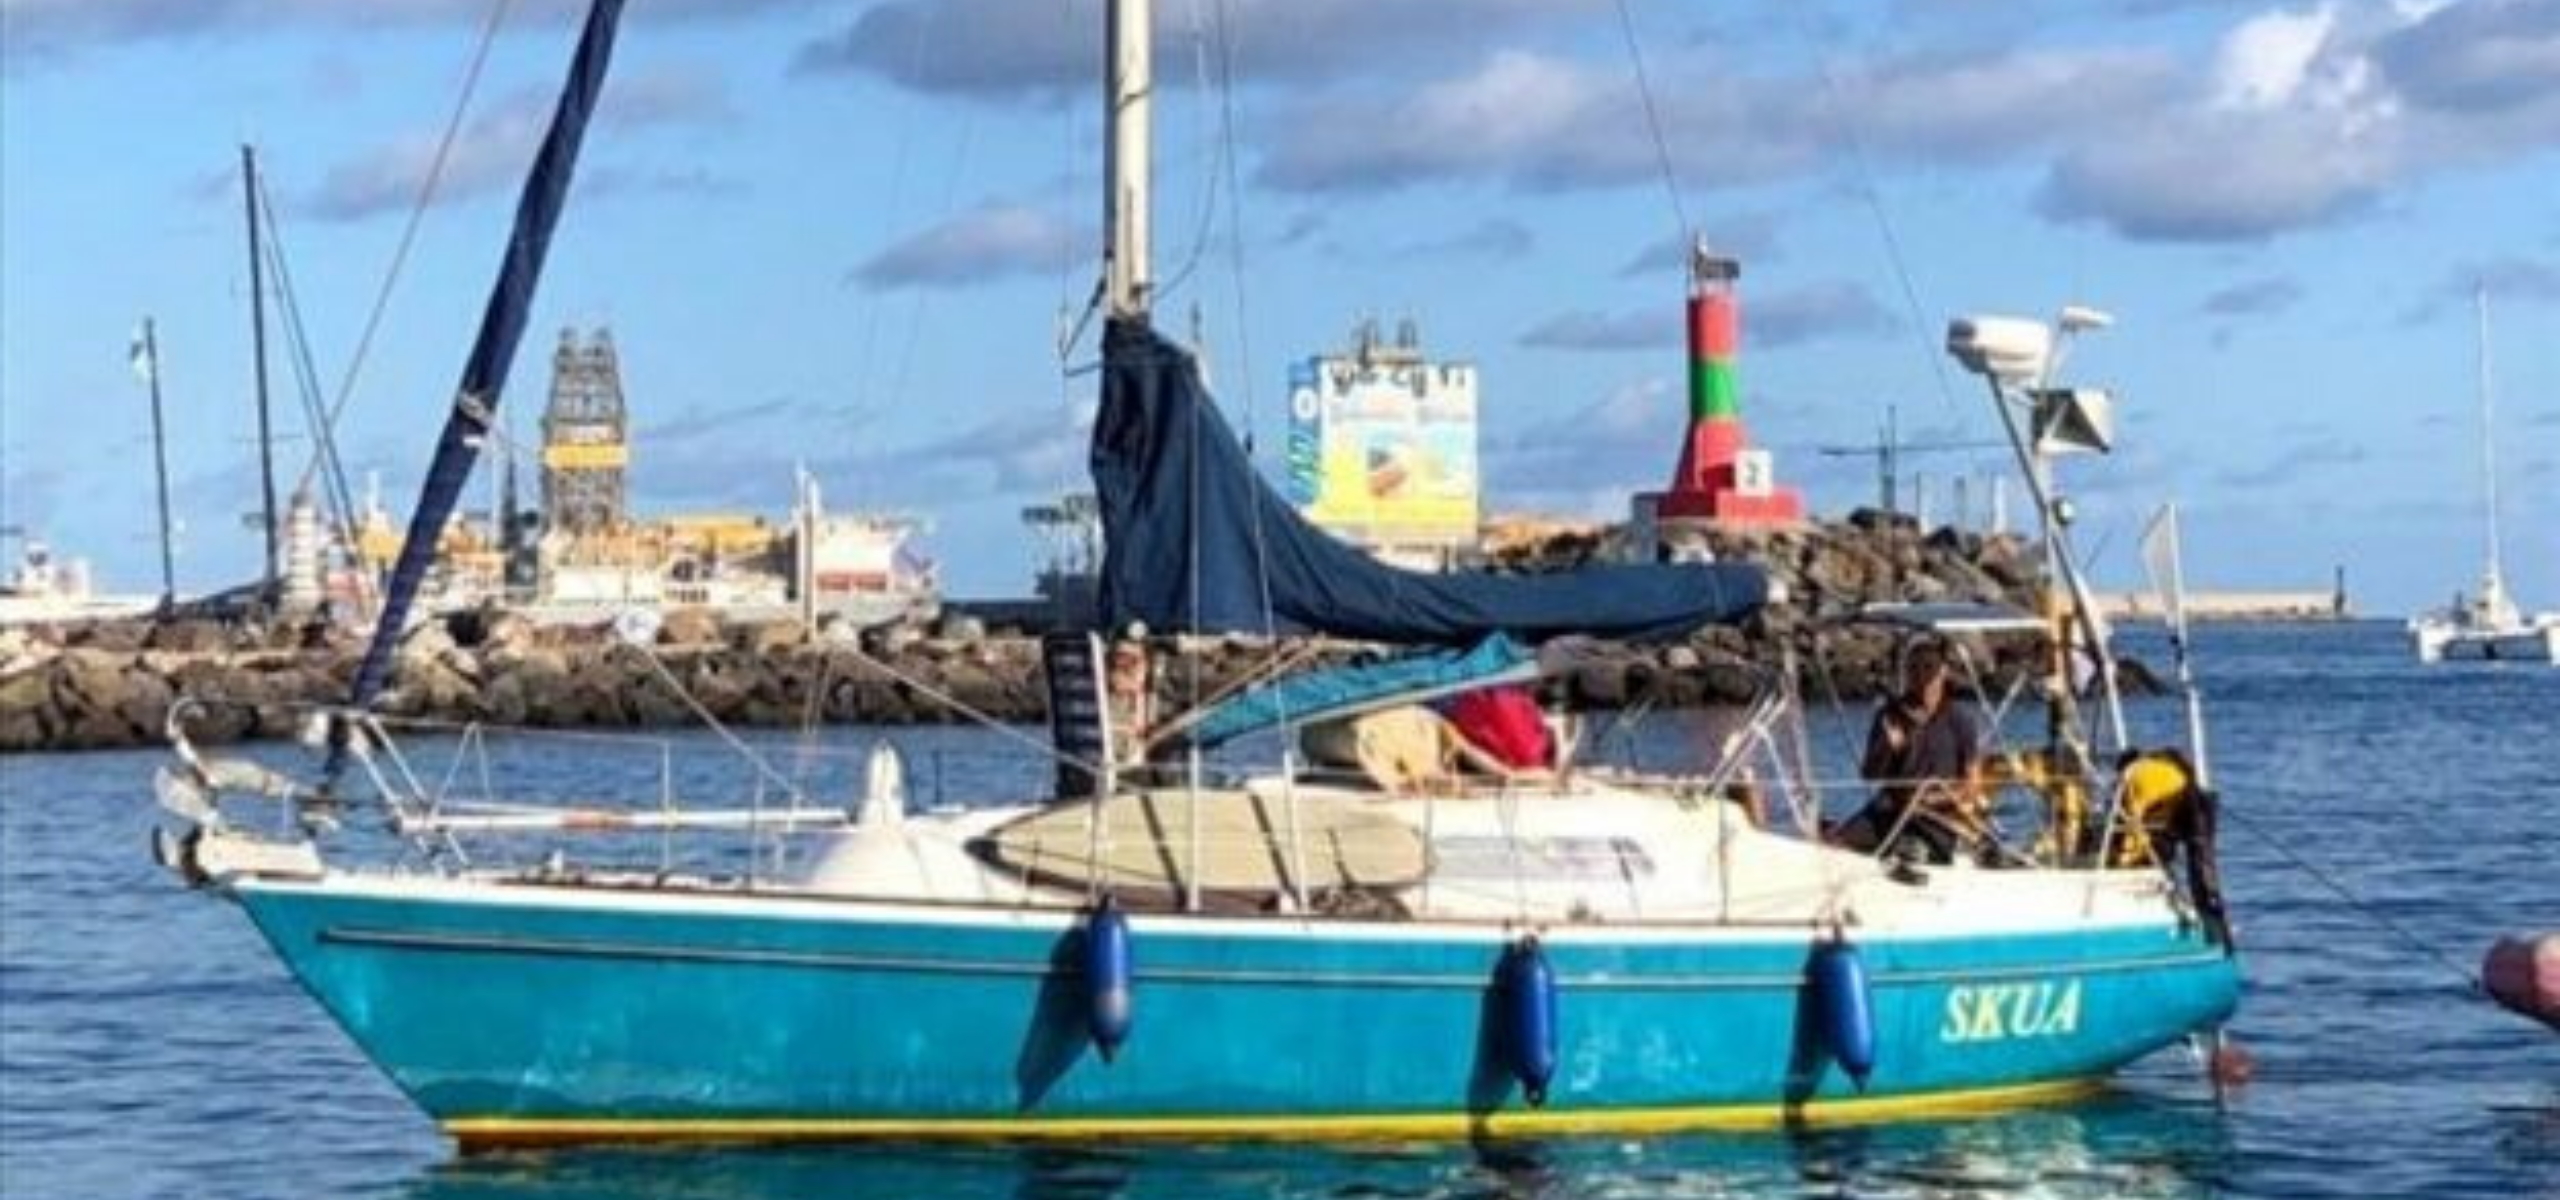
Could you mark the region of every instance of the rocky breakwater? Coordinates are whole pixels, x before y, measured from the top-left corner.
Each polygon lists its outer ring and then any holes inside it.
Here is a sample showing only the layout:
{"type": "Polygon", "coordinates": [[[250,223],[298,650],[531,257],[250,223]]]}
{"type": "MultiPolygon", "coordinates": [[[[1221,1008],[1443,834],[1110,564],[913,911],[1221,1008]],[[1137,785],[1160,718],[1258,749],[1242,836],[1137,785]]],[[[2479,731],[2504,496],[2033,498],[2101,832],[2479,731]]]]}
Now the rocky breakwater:
{"type": "MultiPolygon", "coordinates": [[[[864,632],[849,642],[829,631],[814,638],[796,621],[726,624],[703,612],[672,613],[647,649],[626,644],[603,625],[537,625],[505,613],[461,612],[428,619],[403,638],[394,680],[377,707],[392,718],[544,728],[663,728],[702,724],[704,716],[741,726],[793,727],[808,723],[909,724],[961,720],[966,713],[1014,723],[1046,720],[1046,699],[1036,638],[953,619],[929,628],[894,626],[864,632]]],[[[360,640],[339,630],[285,631],[191,620],[155,624],[140,622],[0,631],[0,753],[158,745],[172,706],[190,701],[189,736],[207,742],[295,736],[314,707],[345,700],[363,650],[360,640]]],[[[1171,646],[1161,677],[1217,690],[1266,665],[1272,648],[1255,640],[1207,638],[1171,646]]],[[[1349,657],[1346,647],[1319,657],[1349,657]]]]}
{"type": "MultiPolygon", "coordinates": [[[[704,714],[737,725],[788,727],[808,722],[891,724],[951,721],[961,709],[1006,722],[1044,721],[1047,705],[1035,638],[962,620],[813,637],[796,622],[725,624],[705,612],[672,612],[647,650],[623,644],[601,625],[536,625],[510,613],[449,613],[412,629],[382,708],[393,716],[550,728],[653,728],[699,724],[704,714]]],[[[1916,529],[1906,520],[1862,512],[1845,522],[1789,531],[1719,535],[1716,555],[1766,564],[1788,599],[1743,626],[1710,628],[1669,644],[1582,643],[1556,649],[1546,690],[1551,701],[1579,708],[1678,707],[1747,701],[1782,663],[1793,661],[1806,695],[1817,702],[1866,698],[1889,686],[1900,635],[1850,617],[1872,601],[2029,601],[2038,576],[2033,548],[2018,539],[1916,529]]],[[[0,752],[154,745],[175,702],[197,701],[192,733],[206,741],[292,736],[311,706],[343,700],[362,649],[344,630],[149,620],[0,631],[0,752]]],[[[1164,645],[1156,676],[1168,707],[1180,693],[1218,691],[1269,666],[1276,648],[1255,638],[1187,638],[1164,645]]],[[[1554,535],[1497,557],[1496,569],[1536,573],[1615,556],[1621,531],[1598,529],[1554,535]]],[[[1992,641],[1983,654],[2003,675],[2024,669],[2036,654],[2033,638],[1992,641]]],[[[1365,651],[1329,644],[1315,658],[1344,661],[1365,651]]]]}
{"type": "MultiPolygon", "coordinates": [[[[1782,665],[1793,662],[1800,688],[1814,702],[1863,700],[1889,691],[1907,630],[1857,617],[1867,606],[1880,603],[1991,603],[2033,608],[2042,577],[2036,546],[2014,535],[1986,535],[1949,528],[1923,532],[1911,518],[1862,508],[1845,520],[1784,529],[1715,531],[1706,546],[1719,561],[1748,561],[1766,567],[1783,599],[1749,623],[1701,630],[1682,641],[1659,645],[1595,643],[1549,680],[1550,698],[1579,707],[1610,708],[1640,703],[1677,707],[1744,702],[1782,665]]],[[[1593,527],[1549,536],[1495,555],[1496,568],[1532,573],[1630,558],[1624,527],[1593,527]]],[[[2040,638],[2006,634],[1979,640],[1973,648],[1997,686],[2037,667],[2040,638]]],[[[2147,684],[2137,665],[2128,674],[2147,684]]]]}

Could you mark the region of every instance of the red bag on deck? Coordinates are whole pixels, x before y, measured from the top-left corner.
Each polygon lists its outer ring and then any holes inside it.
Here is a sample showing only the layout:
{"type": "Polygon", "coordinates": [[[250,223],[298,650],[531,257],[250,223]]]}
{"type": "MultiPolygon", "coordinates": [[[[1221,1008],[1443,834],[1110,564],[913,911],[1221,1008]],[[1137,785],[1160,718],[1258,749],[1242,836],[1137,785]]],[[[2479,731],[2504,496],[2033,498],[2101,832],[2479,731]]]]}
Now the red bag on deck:
{"type": "Polygon", "coordinates": [[[1553,762],[1553,749],[1548,728],[1530,690],[1520,687],[1497,687],[1462,693],[1449,702],[1446,716],[1470,744],[1513,769],[1534,769],[1548,767],[1553,762]]]}

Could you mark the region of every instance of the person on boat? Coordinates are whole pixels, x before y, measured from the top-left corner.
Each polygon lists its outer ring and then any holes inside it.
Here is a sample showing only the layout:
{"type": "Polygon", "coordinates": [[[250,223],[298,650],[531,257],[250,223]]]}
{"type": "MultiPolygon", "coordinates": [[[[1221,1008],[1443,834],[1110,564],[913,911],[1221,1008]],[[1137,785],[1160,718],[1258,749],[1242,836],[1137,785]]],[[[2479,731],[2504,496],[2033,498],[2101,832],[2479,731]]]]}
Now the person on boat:
{"type": "Polygon", "coordinates": [[[1833,841],[1855,849],[1876,850],[1891,842],[1909,841],[1933,861],[1951,861],[1968,839],[1966,812],[1981,792],[1982,740],[1978,723],[1953,693],[1945,650],[1933,642],[1914,647],[1904,662],[1901,691],[1877,711],[1860,765],[1861,778],[1877,785],[1876,795],[1861,811],[1832,830],[1833,841]]]}
{"type": "Polygon", "coordinates": [[[1153,690],[1145,626],[1133,623],[1126,637],[1110,642],[1107,654],[1105,694],[1109,708],[1110,752],[1116,766],[1131,769],[1147,761],[1149,736],[1153,723],[1153,690]]]}

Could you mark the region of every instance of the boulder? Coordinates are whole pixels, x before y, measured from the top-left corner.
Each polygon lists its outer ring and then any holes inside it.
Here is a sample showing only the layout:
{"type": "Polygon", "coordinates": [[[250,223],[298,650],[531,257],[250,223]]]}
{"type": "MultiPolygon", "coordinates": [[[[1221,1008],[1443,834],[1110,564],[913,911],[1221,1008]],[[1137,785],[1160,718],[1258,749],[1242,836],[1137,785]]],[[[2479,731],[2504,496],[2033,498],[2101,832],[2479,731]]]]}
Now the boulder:
{"type": "Polygon", "coordinates": [[[523,676],[516,670],[502,669],[493,672],[479,693],[479,705],[483,718],[492,724],[502,726],[523,726],[529,723],[531,709],[523,676]]]}
{"type": "Polygon", "coordinates": [[[689,607],[665,611],[656,639],[661,646],[688,647],[713,645],[722,642],[722,629],[717,615],[708,609],[689,607]]]}
{"type": "Polygon", "coordinates": [[[54,651],[53,647],[22,627],[0,627],[0,674],[14,673],[31,667],[50,657],[54,651]]]}
{"type": "Polygon", "coordinates": [[[1631,696],[1629,674],[1626,662],[1613,658],[1601,658],[1577,666],[1572,672],[1571,694],[1575,702],[1585,706],[1614,709],[1624,707],[1631,696]]]}
{"type": "Polygon", "coordinates": [[[234,641],[231,630],[218,621],[198,618],[164,620],[152,626],[145,640],[145,649],[192,654],[215,653],[230,649],[234,641]]]}
{"type": "Polygon", "coordinates": [[[894,660],[906,654],[923,640],[923,632],[913,625],[905,622],[897,622],[866,631],[861,636],[861,644],[868,655],[885,660],[894,660]]]}
{"type": "Polygon", "coordinates": [[[38,668],[15,671],[0,677],[0,753],[32,752],[51,748],[51,732],[46,718],[51,711],[48,672],[38,668]]]}
{"type": "Polygon", "coordinates": [[[58,716],[52,726],[58,749],[102,748],[135,745],[141,742],[119,713],[125,665],[132,657],[91,650],[72,651],[55,660],[49,673],[50,704],[58,716]]]}
{"type": "Polygon", "coordinates": [[[1862,506],[1852,511],[1847,519],[1848,526],[1861,532],[1872,533],[1902,532],[1917,535],[1919,528],[1916,518],[1911,515],[1862,506]]]}
{"type": "Polygon", "coordinates": [[[136,618],[93,622],[74,628],[64,642],[64,646],[112,653],[134,653],[143,649],[151,634],[151,626],[147,619],[136,618]]]}
{"type": "Polygon", "coordinates": [[[779,656],[809,645],[808,628],[798,620],[769,620],[740,625],[730,631],[730,643],[739,653],[759,657],[779,656]]]}

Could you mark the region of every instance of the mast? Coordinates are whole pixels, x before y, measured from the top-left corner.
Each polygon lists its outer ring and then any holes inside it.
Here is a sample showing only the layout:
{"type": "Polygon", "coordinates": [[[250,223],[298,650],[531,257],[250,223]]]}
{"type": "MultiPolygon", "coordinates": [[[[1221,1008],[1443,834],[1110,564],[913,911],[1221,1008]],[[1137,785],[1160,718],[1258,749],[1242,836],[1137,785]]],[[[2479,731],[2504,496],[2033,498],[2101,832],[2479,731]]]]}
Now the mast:
{"type": "Polygon", "coordinates": [[[2481,605],[2494,621],[2504,599],[2498,514],[2499,502],[2495,448],[2494,398],[2490,343],[2489,309],[2485,284],[2475,283],[2477,377],[2481,414],[2487,561],[2481,605]]]}
{"type": "Polygon", "coordinates": [[[1105,295],[1107,316],[1119,319],[1146,319],[1152,299],[1150,225],[1151,211],[1152,0],[1110,0],[1106,21],[1107,45],[1106,102],[1108,121],[1105,151],[1105,295]]]}
{"type": "Polygon", "coordinates": [[[159,546],[163,587],[161,606],[164,610],[175,605],[174,559],[160,368],[154,318],[145,316],[142,329],[143,372],[150,394],[158,508],[159,546]]]}
{"type": "MultiPolygon", "coordinates": [[[[350,690],[353,707],[367,708],[389,679],[395,651],[418,591],[436,557],[438,543],[484,442],[492,436],[507,377],[529,316],[555,228],[568,199],[579,150],[606,79],[624,0],[593,0],[546,133],[519,194],[512,232],[430,465],[385,588],[376,628],[350,690]]],[[[343,741],[332,753],[329,775],[333,780],[344,766],[343,741]]]]}
{"type": "Polygon", "coordinates": [[[258,169],[253,145],[242,143],[240,150],[250,289],[253,358],[265,552],[264,590],[270,603],[279,595],[280,538],[273,463],[268,377],[261,226],[258,205],[258,169]]]}

